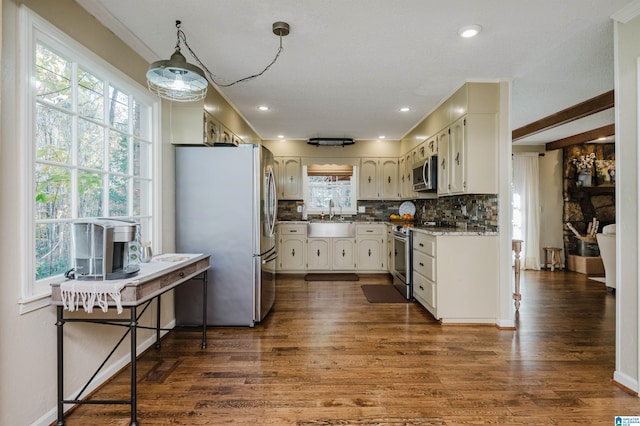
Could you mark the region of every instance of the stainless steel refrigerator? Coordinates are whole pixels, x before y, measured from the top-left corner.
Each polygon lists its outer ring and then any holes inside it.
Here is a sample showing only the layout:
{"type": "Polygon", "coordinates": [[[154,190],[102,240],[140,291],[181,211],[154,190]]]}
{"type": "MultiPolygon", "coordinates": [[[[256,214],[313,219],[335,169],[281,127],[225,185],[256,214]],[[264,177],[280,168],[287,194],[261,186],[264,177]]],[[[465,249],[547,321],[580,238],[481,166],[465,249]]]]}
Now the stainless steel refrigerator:
{"type": "MultiPolygon", "coordinates": [[[[244,144],[237,147],[176,147],[176,250],[180,253],[211,253],[211,265],[208,273],[207,324],[217,326],[251,326],[263,320],[272,307],[275,299],[276,259],[277,255],[275,232],[277,205],[272,152],[260,145],[244,144]]],[[[202,325],[202,282],[194,280],[177,287],[175,293],[175,312],[177,326],[202,325]]]]}

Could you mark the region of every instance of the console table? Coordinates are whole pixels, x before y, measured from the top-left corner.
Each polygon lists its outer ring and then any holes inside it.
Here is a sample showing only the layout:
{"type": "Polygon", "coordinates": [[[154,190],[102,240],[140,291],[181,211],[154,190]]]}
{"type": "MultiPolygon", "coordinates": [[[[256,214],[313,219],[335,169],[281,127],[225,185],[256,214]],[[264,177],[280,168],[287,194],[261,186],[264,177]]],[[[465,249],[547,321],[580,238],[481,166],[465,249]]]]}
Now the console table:
{"type": "MultiPolygon", "coordinates": [[[[124,288],[120,291],[122,308],[130,310],[129,318],[75,318],[65,317],[65,308],[59,283],[52,285],[51,305],[57,305],[57,382],[58,418],[56,426],[64,426],[64,404],[131,404],[131,426],[137,426],[136,376],[137,348],[136,332],[138,328],[150,328],[138,326],[138,321],[153,300],[157,299],[156,332],[156,347],[160,348],[160,297],[164,293],[191,279],[201,279],[203,283],[203,323],[201,348],[206,348],[207,274],[210,262],[210,255],[200,254],[162,254],[154,257],[150,263],[140,264],[140,270],[136,276],[127,279],[124,288]],[[68,322],[79,322],[120,326],[126,327],[127,330],[74,399],[64,399],[64,375],[63,326],[68,322]],[[119,346],[125,339],[128,334],[130,338],[131,368],[130,400],[81,400],[81,396],[119,346]],[[138,312],[138,308],[143,305],[142,311],[138,312]]],[[[111,300],[108,307],[116,307],[115,303],[111,300]]]]}

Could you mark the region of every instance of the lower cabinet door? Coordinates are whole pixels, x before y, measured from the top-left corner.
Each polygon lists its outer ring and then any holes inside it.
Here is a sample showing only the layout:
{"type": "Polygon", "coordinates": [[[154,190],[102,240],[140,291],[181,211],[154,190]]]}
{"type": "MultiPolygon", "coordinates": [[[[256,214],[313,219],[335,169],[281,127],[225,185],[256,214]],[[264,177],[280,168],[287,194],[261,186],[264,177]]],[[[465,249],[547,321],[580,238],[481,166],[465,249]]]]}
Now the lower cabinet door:
{"type": "Polygon", "coordinates": [[[333,241],[333,270],[355,270],[354,248],[355,244],[353,239],[335,238],[333,241]]]}
{"type": "Polygon", "coordinates": [[[331,239],[321,238],[309,238],[307,246],[307,270],[331,270],[331,239]]]}
{"type": "Polygon", "coordinates": [[[280,270],[286,271],[293,270],[304,270],[306,266],[305,259],[306,243],[304,239],[292,237],[291,238],[283,237],[281,243],[280,251],[278,253],[280,261],[280,270]]]}

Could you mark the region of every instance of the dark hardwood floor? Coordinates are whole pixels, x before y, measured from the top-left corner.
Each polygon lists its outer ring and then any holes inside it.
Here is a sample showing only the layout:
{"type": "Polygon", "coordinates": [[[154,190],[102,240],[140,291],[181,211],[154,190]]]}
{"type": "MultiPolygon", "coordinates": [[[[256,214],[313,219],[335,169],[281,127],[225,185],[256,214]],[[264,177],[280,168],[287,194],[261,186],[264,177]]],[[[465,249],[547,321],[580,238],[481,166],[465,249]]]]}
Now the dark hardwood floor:
{"type": "MultiPolygon", "coordinates": [[[[300,277],[280,276],[276,306],[263,323],[253,328],[213,328],[208,331],[209,347],[202,351],[198,331],[170,332],[163,340],[161,350],[151,349],[140,358],[138,373],[138,417],[140,425],[215,425],[219,424],[286,425],[445,425],[476,424],[539,425],[613,425],[615,415],[639,415],[640,400],[612,383],[615,355],[615,297],[604,285],[572,272],[524,271],[522,275],[522,302],[515,332],[490,326],[441,326],[417,304],[368,304],[359,285],[381,281],[368,275],[358,282],[306,282],[300,277]]],[[[129,425],[129,407],[88,405],[77,408],[67,417],[67,425],[129,425]]],[[[129,371],[125,370],[96,393],[93,398],[126,397],[129,371]]]]}

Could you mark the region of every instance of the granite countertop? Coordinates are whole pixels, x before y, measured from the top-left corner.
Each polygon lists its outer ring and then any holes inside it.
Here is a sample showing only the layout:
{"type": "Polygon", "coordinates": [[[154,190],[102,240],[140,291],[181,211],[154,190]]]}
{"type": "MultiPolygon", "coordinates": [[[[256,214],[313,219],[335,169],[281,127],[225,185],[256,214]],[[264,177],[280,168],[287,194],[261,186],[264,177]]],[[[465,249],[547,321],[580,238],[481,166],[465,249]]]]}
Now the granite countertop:
{"type": "MultiPolygon", "coordinates": [[[[439,226],[424,225],[412,224],[410,228],[414,231],[436,236],[443,236],[447,235],[454,236],[498,236],[500,232],[487,230],[485,227],[473,227],[439,226]]],[[[343,222],[348,222],[356,224],[372,224],[395,225],[403,225],[403,222],[379,221],[368,221],[346,220],[343,222]]],[[[282,220],[277,223],[290,224],[306,224],[310,222],[309,220],[282,220]]]]}
{"type": "Polygon", "coordinates": [[[423,226],[415,226],[411,228],[413,232],[419,232],[435,236],[498,236],[500,232],[494,231],[488,231],[484,228],[478,227],[469,227],[465,228],[452,226],[453,227],[423,226]]]}

